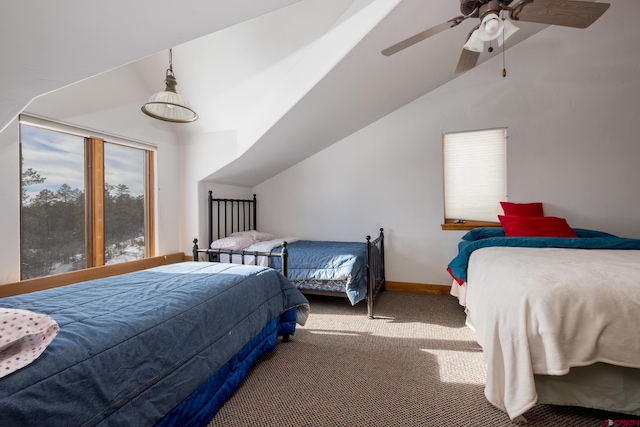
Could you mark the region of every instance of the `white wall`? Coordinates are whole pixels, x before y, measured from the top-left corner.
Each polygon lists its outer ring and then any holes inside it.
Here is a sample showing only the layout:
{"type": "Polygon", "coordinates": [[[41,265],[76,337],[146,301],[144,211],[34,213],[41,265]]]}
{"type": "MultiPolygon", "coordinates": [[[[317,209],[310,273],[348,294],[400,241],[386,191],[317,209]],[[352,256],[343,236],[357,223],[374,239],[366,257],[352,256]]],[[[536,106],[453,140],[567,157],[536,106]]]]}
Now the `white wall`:
{"type": "Polygon", "coordinates": [[[20,192],[19,149],[18,120],[13,120],[0,135],[0,171],[2,171],[2,179],[0,179],[0,199],[2,203],[0,210],[0,283],[12,282],[19,279],[20,269],[20,229],[19,225],[21,197],[20,192]]]}
{"type": "Polygon", "coordinates": [[[180,239],[179,243],[180,251],[190,254],[192,249],[192,242],[194,238],[198,238],[200,247],[207,241],[207,195],[209,190],[215,191],[215,197],[244,198],[250,196],[250,189],[221,185],[213,185],[204,181],[212,169],[220,168],[237,157],[237,140],[235,131],[227,131],[225,132],[214,132],[195,136],[184,141],[181,145],[179,155],[179,179],[180,189],[177,201],[177,207],[180,212],[180,222],[176,225],[179,230],[180,239]]]}
{"type": "Polygon", "coordinates": [[[637,166],[640,155],[636,121],[640,111],[640,87],[638,83],[640,27],[634,24],[635,17],[606,14],[600,19],[616,21],[613,27],[622,29],[618,34],[606,34],[596,22],[588,31],[555,27],[549,28],[506,52],[507,78],[501,77],[502,58],[495,58],[436,90],[418,99],[256,187],[260,212],[259,229],[317,239],[358,240],[384,226],[386,236],[387,278],[391,281],[448,285],[452,282],[444,269],[455,254],[461,231],[441,231],[443,216],[441,136],[443,132],[505,126],[509,127],[508,154],[508,200],[519,202],[543,201],[546,214],[565,217],[571,226],[598,229],[628,237],[640,238],[640,170],[637,166]],[[571,42],[561,46],[555,41],[560,37],[571,42]]]}

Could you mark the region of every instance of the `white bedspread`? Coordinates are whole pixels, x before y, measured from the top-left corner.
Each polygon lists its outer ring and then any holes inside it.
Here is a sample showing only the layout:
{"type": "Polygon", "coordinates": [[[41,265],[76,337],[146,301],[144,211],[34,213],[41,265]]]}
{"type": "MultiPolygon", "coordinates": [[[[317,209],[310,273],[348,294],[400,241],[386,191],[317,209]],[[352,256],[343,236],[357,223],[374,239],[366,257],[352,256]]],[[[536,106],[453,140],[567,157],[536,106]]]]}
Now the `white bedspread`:
{"type": "Polygon", "coordinates": [[[542,248],[492,247],[475,250],[470,259],[466,289],[452,289],[452,294],[462,294],[461,303],[468,308],[468,319],[475,329],[476,339],[483,348],[488,367],[485,395],[493,405],[508,413],[511,419],[516,419],[536,404],[537,398],[533,374],[564,375],[572,367],[589,365],[599,361],[621,366],[640,368],[640,335],[637,330],[640,320],[640,250],[597,250],[542,248]]]}

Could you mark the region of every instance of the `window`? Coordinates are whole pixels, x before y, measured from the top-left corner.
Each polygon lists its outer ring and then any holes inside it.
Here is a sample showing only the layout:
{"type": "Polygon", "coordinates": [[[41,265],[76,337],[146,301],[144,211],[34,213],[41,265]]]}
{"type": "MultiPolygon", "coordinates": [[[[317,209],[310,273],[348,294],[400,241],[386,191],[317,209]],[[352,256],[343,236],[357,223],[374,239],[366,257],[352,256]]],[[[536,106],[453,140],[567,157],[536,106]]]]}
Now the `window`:
{"type": "Polygon", "coordinates": [[[144,257],[145,251],[145,169],[145,152],[139,149],[104,142],[104,216],[105,264],[138,259],[144,257]]]}
{"type": "Polygon", "coordinates": [[[153,224],[152,163],[154,151],[137,143],[109,137],[110,141],[88,136],[91,132],[21,116],[20,132],[21,152],[21,279],[27,279],[153,256],[153,224]]]}
{"type": "Polygon", "coordinates": [[[442,228],[462,229],[475,226],[497,224],[497,215],[501,213],[500,201],[506,200],[506,128],[447,133],[443,134],[444,190],[445,223],[442,228]],[[448,223],[454,226],[445,227],[448,223]]]}

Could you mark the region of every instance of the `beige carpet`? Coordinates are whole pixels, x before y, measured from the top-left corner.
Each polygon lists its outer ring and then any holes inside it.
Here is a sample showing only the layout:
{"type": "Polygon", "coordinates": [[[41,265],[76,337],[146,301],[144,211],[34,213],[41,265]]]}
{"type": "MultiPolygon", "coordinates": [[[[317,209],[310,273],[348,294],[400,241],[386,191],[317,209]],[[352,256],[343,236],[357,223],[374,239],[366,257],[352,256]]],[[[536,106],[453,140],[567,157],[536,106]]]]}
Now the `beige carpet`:
{"type": "MultiPolygon", "coordinates": [[[[299,328],[289,343],[279,343],[274,351],[261,359],[241,386],[210,422],[209,426],[470,426],[513,426],[507,415],[491,406],[484,397],[483,388],[486,372],[481,350],[464,324],[464,312],[453,297],[394,292],[383,292],[378,298],[375,309],[376,319],[367,320],[365,304],[350,307],[346,299],[310,296],[311,314],[306,326],[299,328]]],[[[529,426],[601,426],[613,414],[580,408],[538,405],[526,414],[529,426]]],[[[618,416],[612,419],[629,419],[618,416]]]]}

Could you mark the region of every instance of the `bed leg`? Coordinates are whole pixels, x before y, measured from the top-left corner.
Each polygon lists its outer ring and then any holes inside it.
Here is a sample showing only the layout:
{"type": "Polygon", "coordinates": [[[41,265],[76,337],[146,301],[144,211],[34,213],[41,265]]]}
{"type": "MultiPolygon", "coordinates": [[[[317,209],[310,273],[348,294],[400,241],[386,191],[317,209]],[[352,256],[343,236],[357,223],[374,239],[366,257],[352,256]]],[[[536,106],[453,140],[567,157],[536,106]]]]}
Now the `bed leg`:
{"type": "Polygon", "coordinates": [[[282,337],[282,342],[289,342],[290,340],[290,334],[284,334],[282,337]]]}
{"type": "Polygon", "coordinates": [[[196,238],[194,238],[193,243],[194,245],[192,249],[193,257],[193,261],[198,261],[198,243],[197,245],[198,239],[196,238]]]}
{"type": "Polygon", "coordinates": [[[368,234],[366,237],[366,258],[366,270],[367,292],[367,315],[368,319],[373,319],[373,308],[374,290],[373,281],[374,277],[373,273],[372,248],[371,238],[368,234]]]}

